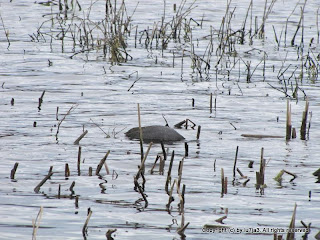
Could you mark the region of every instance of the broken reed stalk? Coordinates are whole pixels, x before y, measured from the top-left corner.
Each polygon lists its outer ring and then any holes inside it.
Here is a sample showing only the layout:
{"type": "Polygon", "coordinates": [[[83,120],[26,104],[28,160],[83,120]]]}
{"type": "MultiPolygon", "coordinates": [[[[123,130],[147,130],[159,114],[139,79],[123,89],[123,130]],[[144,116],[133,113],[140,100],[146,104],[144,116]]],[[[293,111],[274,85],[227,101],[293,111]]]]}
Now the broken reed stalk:
{"type": "Polygon", "coordinates": [[[251,179],[247,179],[243,184],[243,187],[247,186],[246,185],[250,180],[251,179]]]}
{"type": "Polygon", "coordinates": [[[280,183],[281,183],[283,174],[285,173],[293,177],[290,181],[291,182],[298,177],[296,174],[290,172],[283,169],[284,170],[282,170],[278,173],[276,177],[274,177],[274,180],[280,183]]]}
{"type": "Polygon", "coordinates": [[[224,170],[225,169],[221,168],[221,196],[222,198],[225,192],[225,181],[224,183],[225,179],[224,174],[224,170]]]}
{"type": "Polygon", "coordinates": [[[86,220],[82,229],[82,232],[83,236],[86,236],[87,231],[88,227],[87,227],[92,214],[92,210],[89,208],[88,207],[88,212],[86,220]]]}
{"type": "Polygon", "coordinates": [[[185,157],[189,156],[188,155],[188,143],[186,141],[184,145],[185,145],[185,157]]]}
{"type": "Polygon", "coordinates": [[[73,193],[74,193],[74,190],[73,189],[75,185],[75,181],[74,180],[70,186],[69,190],[73,193]]]}
{"type": "Polygon", "coordinates": [[[307,124],[308,114],[309,104],[308,100],[306,100],[305,107],[305,109],[302,116],[302,121],[300,131],[300,136],[301,140],[306,140],[307,124]]]}
{"type": "Polygon", "coordinates": [[[96,173],[94,174],[99,175],[100,171],[101,171],[102,167],[104,164],[107,158],[110,153],[110,150],[108,150],[108,151],[105,155],[100,161],[100,162],[97,167],[96,169],[96,173]]]}
{"type": "Polygon", "coordinates": [[[182,191],[180,191],[180,188],[177,188],[178,196],[179,194],[180,203],[178,204],[179,206],[179,212],[180,214],[184,213],[184,206],[185,200],[184,196],[185,192],[185,186],[186,188],[185,184],[183,184],[182,189],[182,191]]]}
{"type": "MultiPolygon", "coordinates": [[[[57,126],[56,136],[56,140],[58,139],[58,135],[60,128],[60,127],[62,123],[71,112],[76,106],[77,105],[73,105],[73,107],[72,105],[68,111],[58,123],[57,126]]],[[[57,109],[57,115],[58,113],[58,107],[57,109]]],[[[56,117],[58,120],[58,115],[56,117]]]]}
{"type": "Polygon", "coordinates": [[[290,224],[289,225],[289,229],[287,230],[290,230],[287,234],[286,240],[294,240],[295,238],[295,226],[296,212],[297,204],[295,203],[293,212],[290,224]]]}
{"type": "Polygon", "coordinates": [[[181,224],[180,228],[177,229],[177,233],[182,237],[180,238],[184,238],[183,239],[187,236],[184,234],[185,229],[187,228],[190,223],[189,221],[187,224],[184,224],[184,213],[182,213],[181,216],[181,224]]]}
{"type": "Polygon", "coordinates": [[[212,114],[212,93],[210,93],[210,114],[212,114]]]}
{"type": "Polygon", "coordinates": [[[174,153],[175,153],[173,149],[170,162],[168,171],[167,176],[167,178],[165,186],[165,190],[168,195],[169,195],[169,191],[168,186],[169,186],[169,182],[171,182],[171,174],[173,163],[174,157],[174,153]]]}
{"type": "Polygon", "coordinates": [[[106,233],[107,240],[113,240],[114,238],[110,235],[117,231],[117,229],[108,229],[108,231],[106,233]]]}
{"type": "Polygon", "coordinates": [[[139,178],[138,174],[140,173],[144,173],[145,169],[145,162],[152,146],[153,142],[150,142],[146,153],[144,156],[143,160],[142,160],[140,168],[137,175],[137,179],[139,178]]]}
{"type": "Polygon", "coordinates": [[[167,155],[165,149],[164,144],[161,140],[161,147],[163,155],[163,159],[166,160],[167,159],[167,155]]]}
{"type": "Polygon", "coordinates": [[[8,43],[7,49],[8,51],[11,44],[9,38],[9,30],[6,29],[3,19],[1,14],[0,12],[0,17],[4,32],[8,43]]]}
{"type": "Polygon", "coordinates": [[[174,187],[177,183],[177,182],[176,178],[171,186],[170,190],[168,196],[169,194],[169,197],[167,205],[166,204],[167,211],[169,211],[170,205],[174,200],[173,195],[172,197],[174,187]]]}
{"type": "Polygon", "coordinates": [[[38,109],[40,112],[41,108],[41,104],[43,103],[43,98],[45,93],[45,89],[42,93],[41,97],[39,98],[38,105],[38,109]]]}
{"type": "Polygon", "coordinates": [[[141,160],[142,162],[144,158],[143,143],[143,137],[141,123],[140,109],[140,105],[139,102],[137,106],[138,110],[138,116],[139,132],[140,147],[141,155],[141,160]]]}
{"type": "Polygon", "coordinates": [[[59,121],[58,115],[59,117],[58,111],[59,113],[59,107],[57,105],[56,114],[56,120],[59,121]]]}
{"type": "Polygon", "coordinates": [[[65,166],[65,176],[67,179],[70,175],[70,171],[68,163],[66,163],[65,166]]]}
{"type": "Polygon", "coordinates": [[[197,135],[197,139],[198,141],[200,137],[201,127],[202,126],[198,125],[197,135]]]}
{"type": "Polygon", "coordinates": [[[180,191],[180,186],[182,178],[182,173],[184,160],[184,156],[180,162],[179,163],[178,174],[177,189],[178,194],[180,191]]]}
{"type": "Polygon", "coordinates": [[[235,181],[236,171],[236,166],[238,155],[239,146],[237,146],[236,151],[234,163],[233,172],[233,181],[235,181]]]}
{"type": "Polygon", "coordinates": [[[247,178],[247,176],[244,176],[242,172],[241,172],[239,168],[237,168],[237,171],[241,177],[242,178],[247,178]]]}
{"type": "Polygon", "coordinates": [[[32,236],[32,240],[36,240],[36,236],[38,228],[40,227],[40,223],[42,216],[43,211],[43,207],[41,206],[39,211],[35,220],[33,218],[32,221],[33,229],[32,236]]]}
{"type": "Polygon", "coordinates": [[[10,179],[14,179],[15,178],[15,174],[17,170],[19,164],[20,163],[16,162],[12,170],[11,171],[10,175],[10,179]]]}
{"type": "Polygon", "coordinates": [[[74,141],[74,145],[78,145],[79,143],[82,139],[88,132],[88,130],[86,130],[74,141]]]}
{"type": "MultiPolygon", "coordinates": [[[[48,173],[49,175],[53,170],[53,166],[50,166],[48,173]]],[[[50,179],[50,178],[49,177],[49,179],[50,179]]]]}
{"type": "Polygon", "coordinates": [[[161,163],[161,158],[160,160],[161,156],[159,155],[157,155],[154,163],[150,171],[151,175],[152,174],[154,173],[154,169],[156,165],[157,161],[158,163],[159,158],[161,163]]]}
{"type": "Polygon", "coordinates": [[[78,176],[80,176],[81,172],[80,168],[81,158],[81,146],[79,146],[78,151],[77,166],[78,176]]]}
{"type": "Polygon", "coordinates": [[[34,192],[37,193],[39,193],[41,187],[53,174],[52,170],[50,173],[49,171],[49,174],[45,176],[43,180],[34,188],[34,192]]]}
{"type": "Polygon", "coordinates": [[[59,184],[58,189],[58,199],[60,199],[61,193],[61,184],[59,184]]]}
{"type": "Polygon", "coordinates": [[[265,186],[264,180],[265,172],[265,165],[266,163],[264,157],[263,158],[264,152],[264,148],[261,148],[260,166],[260,168],[259,172],[256,172],[256,188],[257,190],[260,189],[260,192],[263,193],[265,186]]]}
{"type": "Polygon", "coordinates": [[[106,162],[104,162],[104,165],[107,175],[111,174],[110,173],[108,166],[106,162]]]}
{"type": "Polygon", "coordinates": [[[292,135],[291,130],[292,130],[291,119],[291,104],[289,104],[289,100],[287,100],[287,105],[286,120],[286,140],[290,140],[292,135]]]}

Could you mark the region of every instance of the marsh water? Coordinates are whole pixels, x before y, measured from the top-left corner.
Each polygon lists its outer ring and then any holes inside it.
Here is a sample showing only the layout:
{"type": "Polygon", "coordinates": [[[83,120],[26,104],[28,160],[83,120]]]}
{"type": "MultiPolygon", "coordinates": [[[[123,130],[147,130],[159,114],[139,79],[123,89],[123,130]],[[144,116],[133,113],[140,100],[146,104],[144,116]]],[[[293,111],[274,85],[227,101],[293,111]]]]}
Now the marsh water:
{"type": "MultiPolygon", "coordinates": [[[[173,5],[181,2],[169,1],[126,1],[127,14],[131,16],[131,34],[126,36],[126,49],[133,58],[116,64],[103,55],[100,48],[81,52],[74,48],[71,37],[61,40],[61,28],[75,25],[66,21],[65,26],[57,24],[57,15],[68,20],[71,16],[88,17],[93,25],[104,18],[105,1],[78,1],[81,8],[73,0],[74,8],[69,7],[68,16],[62,14],[57,1],[47,2],[5,0],[0,3],[0,180],[0,239],[32,239],[34,225],[40,226],[34,236],[38,239],[105,239],[108,229],[117,229],[111,236],[115,239],[184,239],[177,233],[182,221],[189,224],[184,233],[186,239],[274,239],[271,231],[239,234],[202,232],[204,225],[216,225],[242,229],[288,228],[296,205],[295,228],[304,228],[301,221],[312,226],[308,239],[314,239],[320,228],[320,192],[318,180],[313,174],[320,166],[320,110],[318,69],[319,37],[317,24],[320,6],[318,0],[286,2],[274,1],[267,17],[263,37],[253,36],[251,44],[247,39],[243,44],[235,43],[234,53],[219,54],[219,31],[224,16],[229,16],[231,32],[240,30],[248,12],[247,26],[254,31],[260,26],[264,15],[265,1],[254,1],[250,9],[248,0],[232,1],[227,11],[227,1],[209,1],[183,2],[183,11],[192,6],[186,17],[188,30],[181,41],[171,39],[165,49],[147,46],[146,33],[163,20],[169,22],[175,15],[173,5]],[[140,193],[134,189],[134,177],[141,162],[139,141],[126,139],[124,132],[138,125],[137,103],[141,106],[141,125],[174,125],[188,118],[197,125],[194,129],[185,127],[176,130],[186,138],[190,152],[186,158],[184,142],[164,145],[168,154],[163,175],[150,172],[157,155],[162,155],[161,144],[153,144],[145,163],[145,193],[149,204],[146,208],[140,193]],[[175,154],[172,170],[172,184],[178,177],[179,161],[184,158],[181,184],[185,185],[184,217],[182,217],[176,186],[172,187],[174,200],[167,208],[169,197],[164,189],[172,150],[175,154]],[[297,139],[285,140],[287,100],[291,105],[292,125],[297,131],[297,139]],[[208,41],[212,41],[213,52],[209,70],[193,65],[197,55],[206,59],[208,41]],[[256,173],[260,170],[261,148],[266,162],[264,192],[256,189],[256,173]],[[300,140],[301,121],[307,98],[309,103],[307,126],[310,126],[306,140],[300,140]],[[103,168],[98,176],[89,176],[89,166],[95,170],[100,161],[110,149],[110,153],[106,161],[110,174],[103,168]],[[228,179],[227,194],[221,194],[221,168],[228,179]],[[236,165],[247,178],[243,178],[237,173],[233,182],[233,168],[237,146],[239,147],[236,165]],[[48,173],[51,165],[53,173],[36,194],[34,189],[48,173]],[[284,174],[281,183],[274,179],[282,169],[297,176],[293,181],[291,175],[284,174]],[[246,138],[243,134],[283,136],[281,138],[246,138]],[[82,230],[87,218],[88,208],[93,212],[84,235],[82,230]],[[296,36],[294,44],[290,44],[301,18],[303,8],[303,20],[296,36]],[[77,146],[73,143],[85,130],[89,131],[77,146]],[[15,162],[19,164],[13,180],[9,177],[15,162]],[[80,175],[77,169],[79,145],[81,149],[80,175]],[[43,207],[41,221],[33,224],[41,207],[43,207]],[[65,177],[65,163],[70,167],[70,177],[65,177]],[[199,124],[201,128],[200,138],[196,138],[199,124]],[[222,223],[215,221],[225,216],[222,223]],[[38,101],[43,93],[41,107],[38,101]],[[210,96],[213,102],[210,110],[210,96]],[[247,167],[253,161],[252,168],[247,167]],[[58,197],[59,184],[61,189],[58,197]]],[[[303,233],[296,233],[296,239],[302,239],[303,233]]]]}

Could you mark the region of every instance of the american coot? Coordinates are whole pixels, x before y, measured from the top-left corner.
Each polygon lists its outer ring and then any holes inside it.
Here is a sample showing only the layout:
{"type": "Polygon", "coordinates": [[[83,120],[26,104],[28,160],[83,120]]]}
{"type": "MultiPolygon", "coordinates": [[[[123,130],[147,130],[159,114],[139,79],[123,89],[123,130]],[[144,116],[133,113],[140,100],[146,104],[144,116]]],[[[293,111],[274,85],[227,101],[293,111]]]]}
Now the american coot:
{"type": "MultiPolygon", "coordinates": [[[[169,143],[177,141],[181,141],[185,139],[185,138],[172,128],[165,126],[155,125],[150,126],[142,127],[142,131],[143,139],[144,142],[161,142],[169,143]]],[[[130,139],[140,139],[139,127],[138,127],[130,129],[127,133],[126,131],[125,135],[130,139]]]]}

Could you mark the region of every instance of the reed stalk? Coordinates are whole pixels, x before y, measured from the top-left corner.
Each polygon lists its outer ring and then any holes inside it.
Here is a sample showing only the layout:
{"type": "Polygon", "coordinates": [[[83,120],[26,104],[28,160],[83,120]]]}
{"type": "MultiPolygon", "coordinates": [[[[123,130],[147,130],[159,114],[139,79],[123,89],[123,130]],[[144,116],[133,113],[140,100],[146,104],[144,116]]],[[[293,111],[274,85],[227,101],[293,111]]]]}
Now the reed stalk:
{"type": "Polygon", "coordinates": [[[81,174],[80,163],[81,165],[81,148],[82,150],[81,146],[79,146],[78,151],[77,166],[78,176],[82,175],[81,174]]]}
{"type": "Polygon", "coordinates": [[[289,104],[289,100],[287,100],[287,105],[286,120],[286,140],[290,140],[292,135],[291,130],[292,130],[291,119],[291,104],[289,104]]]}
{"type": "Polygon", "coordinates": [[[165,186],[165,190],[168,195],[169,195],[169,183],[171,183],[171,173],[173,164],[174,156],[174,154],[175,156],[174,151],[172,151],[171,158],[168,171],[167,176],[167,178],[165,186]]]}
{"type": "Polygon", "coordinates": [[[236,167],[238,155],[239,146],[237,146],[236,151],[234,163],[233,170],[233,183],[235,181],[236,173],[236,167]]]}
{"type": "Polygon", "coordinates": [[[41,187],[53,174],[52,170],[49,174],[48,172],[48,176],[47,174],[42,181],[34,188],[34,192],[37,193],[39,193],[41,187]]]}
{"type": "Polygon", "coordinates": [[[32,240],[36,240],[36,238],[37,232],[40,226],[40,224],[42,217],[43,211],[43,207],[41,206],[39,211],[35,220],[32,220],[33,229],[32,236],[32,240]]]}
{"type": "Polygon", "coordinates": [[[92,215],[92,211],[89,207],[88,210],[88,212],[86,220],[83,226],[82,231],[83,237],[86,237],[87,233],[88,225],[90,219],[92,215]]]}
{"type": "Polygon", "coordinates": [[[10,175],[10,179],[12,179],[12,181],[15,177],[15,174],[17,170],[19,164],[17,161],[14,165],[13,169],[11,171],[10,175]]]}
{"type": "Polygon", "coordinates": [[[307,126],[308,115],[309,107],[309,103],[307,99],[305,105],[305,110],[303,112],[302,117],[302,121],[300,131],[300,136],[301,140],[306,140],[307,126]]]}
{"type": "Polygon", "coordinates": [[[293,212],[291,220],[289,226],[289,230],[291,230],[287,233],[286,240],[294,240],[295,238],[295,226],[296,212],[297,204],[295,203],[293,212]]]}
{"type": "Polygon", "coordinates": [[[78,145],[79,143],[82,139],[88,132],[88,130],[86,130],[74,141],[74,145],[78,145]]]}
{"type": "Polygon", "coordinates": [[[95,174],[98,175],[99,175],[100,172],[102,168],[102,165],[103,167],[107,158],[110,153],[110,150],[108,150],[108,151],[103,158],[102,158],[97,166],[95,174]]]}
{"type": "Polygon", "coordinates": [[[140,135],[139,141],[140,139],[140,148],[141,156],[141,160],[142,162],[144,158],[143,143],[143,134],[141,124],[140,108],[140,104],[139,103],[137,104],[138,116],[139,132],[139,137],[140,135]]]}

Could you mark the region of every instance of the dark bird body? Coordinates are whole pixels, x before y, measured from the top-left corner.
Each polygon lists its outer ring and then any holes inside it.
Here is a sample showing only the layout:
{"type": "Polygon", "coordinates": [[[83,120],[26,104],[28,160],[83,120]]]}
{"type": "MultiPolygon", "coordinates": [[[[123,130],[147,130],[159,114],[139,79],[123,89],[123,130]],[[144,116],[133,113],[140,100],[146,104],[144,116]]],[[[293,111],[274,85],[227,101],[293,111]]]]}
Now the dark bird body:
{"type": "MultiPolygon", "coordinates": [[[[181,141],[185,139],[185,138],[176,131],[170,127],[157,125],[152,125],[154,126],[150,126],[142,127],[142,133],[143,141],[146,142],[161,142],[168,143],[172,142],[181,141]]],[[[140,139],[140,134],[139,127],[137,127],[131,129],[127,132],[124,134],[130,139],[140,139]]]]}

